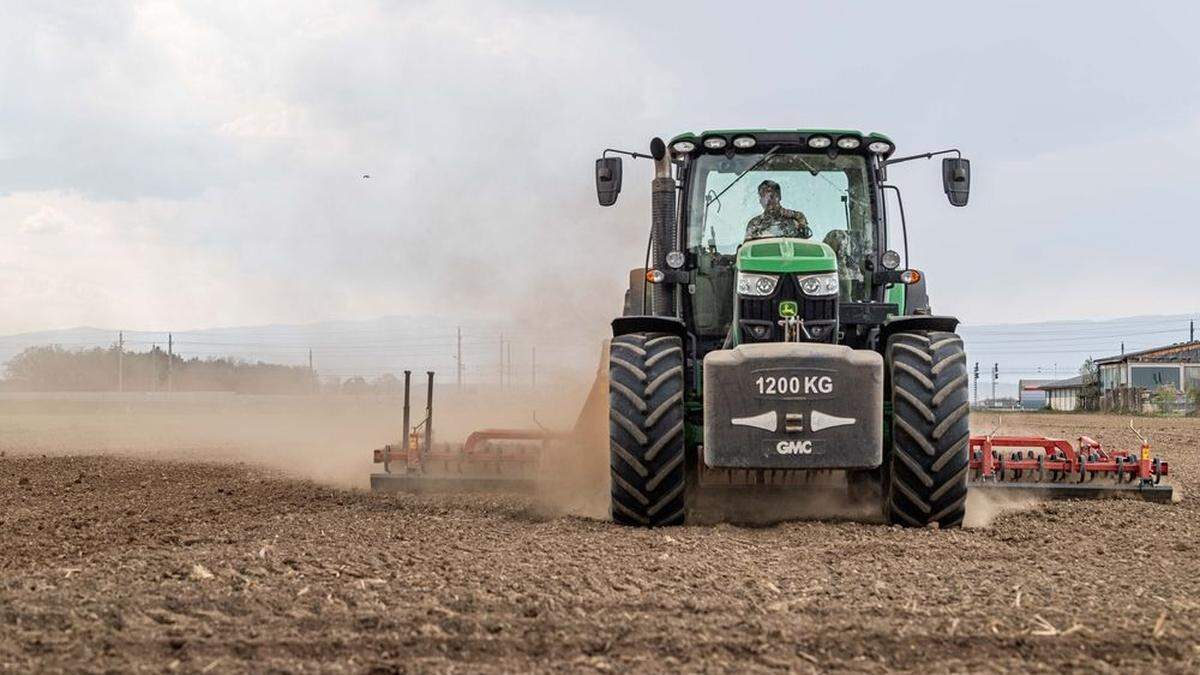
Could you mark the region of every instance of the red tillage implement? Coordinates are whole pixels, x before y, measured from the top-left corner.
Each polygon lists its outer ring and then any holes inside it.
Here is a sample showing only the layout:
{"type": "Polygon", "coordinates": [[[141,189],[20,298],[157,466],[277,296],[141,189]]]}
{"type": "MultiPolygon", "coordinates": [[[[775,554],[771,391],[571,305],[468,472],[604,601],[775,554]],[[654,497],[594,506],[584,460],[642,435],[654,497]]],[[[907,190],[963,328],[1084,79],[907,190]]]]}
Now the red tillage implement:
{"type": "MultiPolygon", "coordinates": [[[[374,450],[374,462],[383,464],[383,472],[371,474],[371,489],[385,491],[526,491],[534,489],[549,445],[568,440],[578,444],[590,428],[603,429],[607,422],[607,392],[598,377],[572,432],[555,432],[542,429],[486,429],[474,432],[461,444],[433,443],[432,414],[433,372],[429,374],[426,415],[416,426],[409,427],[409,373],[405,373],[404,428],[408,429],[406,441],[374,450]]],[[[1158,502],[1171,502],[1174,495],[1173,487],[1161,481],[1169,472],[1168,462],[1152,457],[1150,442],[1129,423],[1141,443],[1140,451],[1108,450],[1089,436],[1080,436],[1077,446],[1066,440],[1039,436],[1001,436],[994,433],[969,438],[968,486],[973,490],[1021,492],[1047,498],[1094,498],[1130,496],[1158,502]]],[[[799,482],[796,489],[816,489],[815,485],[799,482]]],[[[752,483],[761,486],[761,477],[752,483]]]]}
{"type": "Polygon", "coordinates": [[[596,383],[589,394],[584,408],[571,431],[553,431],[540,428],[518,429],[483,429],[471,433],[463,443],[433,442],[433,373],[429,371],[425,417],[414,426],[410,426],[410,372],[405,371],[403,426],[407,437],[403,442],[374,449],[374,463],[383,464],[383,471],[371,474],[371,489],[377,491],[430,492],[464,491],[475,492],[511,491],[522,492],[536,490],[538,477],[547,472],[546,459],[550,445],[570,441],[578,444],[582,436],[598,423],[590,418],[600,414],[599,424],[607,423],[607,389],[596,383]]]}
{"type": "Polygon", "coordinates": [[[545,443],[562,438],[564,434],[534,429],[485,429],[473,432],[462,445],[439,445],[426,448],[419,431],[413,431],[407,448],[390,445],[374,450],[374,462],[384,464],[384,472],[371,475],[372,490],[397,491],[462,491],[525,490],[533,488],[536,471],[545,443]]]}
{"type": "Polygon", "coordinates": [[[1077,447],[1067,440],[1033,436],[974,436],[970,438],[969,487],[975,490],[1000,490],[1026,492],[1038,496],[1054,498],[1100,498],[1112,496],[1131,496],[1158,502],[1170,502],[1173,497],[1173,487],[1160,481],[1170,473],[1167,461],[1151,457],[1149,440],[1134,430],[1141,441],[1140,451],[1106,450],[1098,441],[1086,436],[1080,436],[1077,447]]]}

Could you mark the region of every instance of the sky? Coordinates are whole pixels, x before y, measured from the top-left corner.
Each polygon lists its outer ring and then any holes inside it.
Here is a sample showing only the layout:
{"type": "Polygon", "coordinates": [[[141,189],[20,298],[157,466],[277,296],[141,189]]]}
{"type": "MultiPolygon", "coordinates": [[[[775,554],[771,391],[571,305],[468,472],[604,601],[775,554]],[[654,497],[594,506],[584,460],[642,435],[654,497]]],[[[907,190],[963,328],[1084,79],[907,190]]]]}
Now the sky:
{"type": "Polygon", "coordinates": [[[957,146],[973,163],[972,203],[958,210],[945,202],[936,160],[896,166],[889,177],[904,191],[912,264],[926,273],[934,309],[975,324],[1186,313],[1197,311],[1200,192],[1200,47],[1193,38],[1200,11],[1195,2],[1091,3],[727,3],[401,2],[307,1],[236,3],[110,1],[3,3],[0,20],[0,334],[75,326],[155,330],[369,318],[387,315],[508,316],[527,323],[602,327],[619,308],[627,270],[640,265],[649,223],[649,165],[628,160],[622,200],[609,210],[596,206],[592,161],[607,146],[645,151],[652,136],[723,127],[838,127],[887,132],[902,155],[957,146]]]}

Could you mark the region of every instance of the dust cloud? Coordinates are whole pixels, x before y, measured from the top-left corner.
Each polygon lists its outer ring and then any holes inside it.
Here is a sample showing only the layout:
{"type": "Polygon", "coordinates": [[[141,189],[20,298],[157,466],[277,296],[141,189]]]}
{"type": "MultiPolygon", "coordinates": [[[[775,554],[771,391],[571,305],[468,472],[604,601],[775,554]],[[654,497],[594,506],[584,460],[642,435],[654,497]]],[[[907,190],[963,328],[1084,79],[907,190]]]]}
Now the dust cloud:
{"type": "MultiPolygon", "coordinates": [[[[242,395],[222,392],[124,393],[0,393],[0,450],[10,455],[120,455],[171,460],[254,464],[292,476],[342,488],[367,488],[370,474],[382,468],[372,462],[372,451],[386,444],[399,444],[402,437],[403,402],[401,396],[328,394],[324,395],[242,395]]],[[[591,383],[562,378],[537,389],[435,385],[433,400],[434,443],[461,443],[471,431],[484,428],[509,427],[571,431],[591,383]]],[[[577,484],[603,477],[603,489],[607,490],[605,465],[582,476],[579,444],[565,444],[570,453],[554,463],[570,468],[559,476],[578,476],[577,484]]],[[[425,417],[425,382],[414,382],[410,411],[413,425],[425,417]]],[[[567,505],[566,497],[554,492],[553,503],[567,505]]]]}
{"type": "Polygon", "coordinates": [[[1010,494],[1000,494],[993,492],[986,492],[972,489],[968,491],[966,510],[963,526],[967,528],[978,529],[989,528],[1000,516],[1032,510],[1038,507],[1040,500],[1027,494],[1014,493],[1010,494]]]}
{"type": "Polygon", "coordinates": [[[557,513],[605,520],[608,516],[610,484],[609,471],[608,388],[608,350],[606,341],[600,351],[598,364],[568,436],[561,441],[550,444],[544,457],[538,480],[537,501],[542,508],[557,513]]]}
{"type": "MultiPolygon", "coordinates": [[[[302,396],[177,393],[106,393],[0,394],[0,450],[12,454],[116,454],[172,460],[254,464],[295,477],[344,488],[366,489],[370,474],[382,468],[372,462],[372,449],[401,441],[402,399],[398,396],[337,394],[302,396]]],[[[434,388],[434,442],[459,444],[473,431],[486,428],[527,428],[564,432],[561,438],[547,444],[535,476],[534,508],[546,516],[563,515],[607,519],[609,486],[607,436],[607,348],[603,340],[594,340],[595,367],[583,373],[564,374],[538,387],[457,386],[439,381],[434,388]]],[[[796,519],[881,521],[878,499],[850,497],[842,472],[831,472],[800,488],[761,495],[751,490],[706,492],[695,504],[693,523],[728,522],[756,527],[796,519]]],[[[969,492],[965,527],[988,528],[1001,516],[1037,508],[1038,500],[1027,495],[969,492]]],[[[414,425],[425,416],[425,381],[414,379],[411,418],[414,425]]],[[[986,432],[996,425],[984,417],[976,422],[986,432]]]]}

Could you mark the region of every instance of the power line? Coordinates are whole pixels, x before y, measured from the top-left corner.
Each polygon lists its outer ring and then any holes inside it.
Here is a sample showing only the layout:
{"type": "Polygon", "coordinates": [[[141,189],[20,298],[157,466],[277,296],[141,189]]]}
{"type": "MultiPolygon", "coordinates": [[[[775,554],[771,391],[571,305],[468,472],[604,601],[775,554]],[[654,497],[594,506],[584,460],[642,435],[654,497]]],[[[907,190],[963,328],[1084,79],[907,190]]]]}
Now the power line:
{"type": "MultiPolygon", "coordinates": [[[[1029,328],[1025,329],[1008,326],[994,329],[988,326],[973,326],[966,323],[958,327],[962,332],[999,336],[1006,335],[1015,336],[1067,334],[1098,335],[1102,331],[1106,333],[1119,329],[1115,326],[1107,325],[1096,325],[1073,327],[1029,328]]],[[[1125,325],[1125,332],[1138,331],[1148,329],[1165,329],[1169,327],[1180,326],[1180,322],[1192,320],[1185,316],[1177,319],[1171,319],[1169,323],[1165,323],[1158,319],[1153,322],[1131,322],[1125,325]]]]}
{"type": "Polygon", "coordinates": [[[1085,336],[1081,335],[1066,337],[1041,337],[1037,335],[1030,337],[1008,339],[1004,338],[993,340],[988,339],[989,336],[979,337],[972,337],[967,333],[970,344],[1010,343],[1019,344],[1033,342],[1091,342],[1135,336],[1156,335],[1178,333],[1182,333],[1186,330],[1182,327],[1162,330],[1137,332],[1127,332],[1105,335],[1085,336]]]}

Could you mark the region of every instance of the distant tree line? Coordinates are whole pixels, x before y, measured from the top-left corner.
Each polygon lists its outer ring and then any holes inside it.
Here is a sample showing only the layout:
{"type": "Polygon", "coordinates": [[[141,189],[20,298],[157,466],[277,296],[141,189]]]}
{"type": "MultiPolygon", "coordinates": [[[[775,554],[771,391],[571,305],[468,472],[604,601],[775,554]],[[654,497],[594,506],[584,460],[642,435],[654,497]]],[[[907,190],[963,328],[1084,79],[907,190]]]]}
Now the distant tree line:
{"type": "MultiPolygon", "coordinates": [[[[403,390],[403,384],[401,379],[390,373],[386,373],[369,380],[360,376],[353,376],[340,381],[334,379],[331,385],[342,393],[349,394],[400,394],[403,390]]],[[[413,386],[420,387],[419,382],[413,386]]]]}
{"type": "Polygon", "coordinates": [[[30,347],[5,363],[3,389],[19,391],[117,391],[168,391],[168,382],[173,391],[232,391],[242,393],[308,393],[314,389],[314,375],[306,366],[291,366],[227,358],[185,359],[177,355],[169,355],[158,346],[146,352],[119,351],[117,347],[70,350],[51,345],[30,347]]]}

